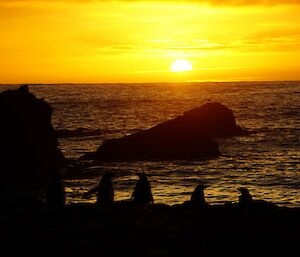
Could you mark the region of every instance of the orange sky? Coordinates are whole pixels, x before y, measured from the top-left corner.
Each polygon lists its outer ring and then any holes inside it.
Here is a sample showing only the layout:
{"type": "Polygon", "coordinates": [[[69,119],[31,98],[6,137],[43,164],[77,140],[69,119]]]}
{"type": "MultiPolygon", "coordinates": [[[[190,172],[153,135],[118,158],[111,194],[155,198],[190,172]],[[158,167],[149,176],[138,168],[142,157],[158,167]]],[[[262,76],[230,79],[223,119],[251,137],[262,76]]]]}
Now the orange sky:
{"type": "Polygon", "coordinates": [[[0,83],[64,83],[131,82],[208,81],[260,80],[300,80],[300,1],[261,0],[251,1],[218,0],[204,1],[108,1],[92,0],[88,1],[72,0],[59,1],[55,0],[0,0],[0,83]],[[194,67],[192,71],[177,73],[170,72],[170,64],[177,59],[188,59],[194,67]]]}

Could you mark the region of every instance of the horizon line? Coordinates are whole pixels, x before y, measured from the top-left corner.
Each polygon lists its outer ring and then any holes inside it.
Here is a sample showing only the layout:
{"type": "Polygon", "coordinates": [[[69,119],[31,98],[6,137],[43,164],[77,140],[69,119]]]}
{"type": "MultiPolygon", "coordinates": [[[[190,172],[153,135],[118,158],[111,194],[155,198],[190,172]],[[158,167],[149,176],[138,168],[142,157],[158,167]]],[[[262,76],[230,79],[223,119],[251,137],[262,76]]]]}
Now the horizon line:
{"type": "Polygon", "coordinates": [[[178,84],[182,83],[186,84],[199,83],[246,83],[253,82],[257,83],[262,82],[266,83],[271,82],[300,82],[300,79],[295,79],[297,80],[291,79],[293,80],[208,80],[200,81],[202,80],[188,81],[175,81],[169,82],[171,81],[153,82],[65,82],[45,83],[0,83],[0,86],[3,86],[8,85],[6,86],[15,85],[45,85],[91,85],[110,84],[112,85],[117,84],[168,84],[178,84]]]}

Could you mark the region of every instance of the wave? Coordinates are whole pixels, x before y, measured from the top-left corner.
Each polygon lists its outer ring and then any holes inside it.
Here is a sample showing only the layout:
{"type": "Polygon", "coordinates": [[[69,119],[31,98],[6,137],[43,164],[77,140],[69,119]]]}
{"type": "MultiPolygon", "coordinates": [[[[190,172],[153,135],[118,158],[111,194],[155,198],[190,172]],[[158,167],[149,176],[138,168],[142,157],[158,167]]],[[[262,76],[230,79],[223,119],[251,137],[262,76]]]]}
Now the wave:
{"type": "Polygon", "coordinates": [[[139,129],[123,130],[117,130],[97,129],[92,129],[82,128],[79,128],[75,129],[59,129],[55,130],[56,136],[59,138],[63,138],[82,137],[98,136],[103,135],[114,134],[118,133],[129,134],[134,133],[140,131],[139,129]]]}

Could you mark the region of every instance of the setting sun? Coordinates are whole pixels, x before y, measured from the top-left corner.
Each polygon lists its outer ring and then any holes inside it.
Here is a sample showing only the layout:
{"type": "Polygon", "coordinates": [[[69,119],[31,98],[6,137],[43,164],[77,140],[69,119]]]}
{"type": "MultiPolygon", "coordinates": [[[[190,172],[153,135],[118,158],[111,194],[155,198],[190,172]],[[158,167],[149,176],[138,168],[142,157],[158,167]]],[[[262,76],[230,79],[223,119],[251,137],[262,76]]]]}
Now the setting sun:
{"type": "Polygon", "coordinates": [[[177,60],[173,62],[171,66],[171,71],[174,72],[191,71],[192,69],[192,64],[187,60],[177,60]]]}

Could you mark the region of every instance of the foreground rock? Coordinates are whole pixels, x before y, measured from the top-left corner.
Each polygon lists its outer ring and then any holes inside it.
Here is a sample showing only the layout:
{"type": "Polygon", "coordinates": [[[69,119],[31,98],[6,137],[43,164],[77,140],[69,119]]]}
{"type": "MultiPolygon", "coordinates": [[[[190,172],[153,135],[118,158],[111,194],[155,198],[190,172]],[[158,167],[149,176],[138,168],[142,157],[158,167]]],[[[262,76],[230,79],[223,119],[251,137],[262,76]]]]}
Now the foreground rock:
{"type": "Polygon", "coordinates": [[[300,227],[299,225],[300,209],[279,208],[275,211],[269,212],[250,210],[243,210],[237,207],[214,206],[206,209],[191,208],[183,206],[151,205],[138,206],[126,203],[115,203],[114,207],[99,207],[89,204],[67,206],[64,210],[49,209],[41,207],[29,210],[23,209],[3,208],[0,214],[1,240],[1,255],[14,257],[25,256],[121,256],[127,257],[156,256],[238,256],[298,256],[300,240],[298,235],[300,227]]]}
{"type": "Polygon", "coordinates": [[[52,108],[45,100],[36,98],[34,94],[30,93],[27,86],[22,86],[17,90],[9,90],[5,91],[0,94],[0,157],[1,177],[0,188],[14,186],[35,188],[45,185],[49,173],[56,171],[62,167],[64,158],[61,152],[58,148],[58,142],[51,123],[52,108]]]}
{"type": "Polygon", "coordinates": [[[218,156],[220,154],[217,142],[212,138],[219,137],[226,137],[239,135],[243,133],[242,129],[236,125],[235,118],[232,111],[220,103],[207,103],[201,107],[184,113],[183,115],[169,121],[160,124],[154,127],[122,138],[107,140],[103,144],[97,151],[95,159],[107,161],[123,161],[152,159],[156,160],[173,159],[196,159],[206,157],[218,156]]]}

